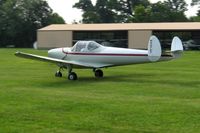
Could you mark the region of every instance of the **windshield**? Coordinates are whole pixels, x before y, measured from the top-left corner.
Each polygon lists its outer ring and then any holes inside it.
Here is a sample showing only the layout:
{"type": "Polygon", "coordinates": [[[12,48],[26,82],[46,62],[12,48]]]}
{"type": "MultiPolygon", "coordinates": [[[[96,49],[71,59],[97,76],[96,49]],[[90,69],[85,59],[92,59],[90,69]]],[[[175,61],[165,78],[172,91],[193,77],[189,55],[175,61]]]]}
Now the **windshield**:
{"type": "Polygon", "coordinates": [[[72,49],[72,51],[77,52],[90,52],[95,50],[99,48],[101,45],[94,41],[78,41],[74,46],[72,49]]]}
{"type": "Polygon", "coordinates": [[[78,52],[83,51],[85,50],[87,43],[83,41],[78,41],[74,46],[72,49],[72,51],[78,52]]]}
{"type": "Polygon", "coordinates": [[[89,43],[87,47],[89,51],[92,51],[100,47],[101,46],[97,43],[93,41],[89,42],[89,43]]]}

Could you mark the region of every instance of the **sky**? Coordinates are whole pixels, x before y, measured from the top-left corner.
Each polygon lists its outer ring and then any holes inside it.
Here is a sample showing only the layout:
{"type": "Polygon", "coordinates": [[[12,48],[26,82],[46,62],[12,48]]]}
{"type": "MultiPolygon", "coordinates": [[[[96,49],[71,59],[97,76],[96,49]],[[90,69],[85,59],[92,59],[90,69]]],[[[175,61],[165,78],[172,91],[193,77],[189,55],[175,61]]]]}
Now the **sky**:
{"type": "MultiPolygon", "coordinates": [[[[80,0],[46,0],[51,8],[53,9],[53,11],[57,13],[64,18],[65,22],[69,24],[73,22],[74,20],[78,22],[82,19],[82,14],[81,10],[74,8],[71,7],[75,4],[75,3],[79,1],[80,0]]],[[[189,9],[186,13],[186,14],[188,17],[191,16],[195,16],[197,10],[197,6],[195,7],[193,7],[189,6],[189,8],[187,9],[189,9]]],[[[152,2],[150,3],[154,3],[161,0],[149,0],[152,2]]],[[[190,2],[191,4],[191,0],[184,0],[189,3],[187,4],[189,5],[190,2]]],[[[96,0],[92,0],[93,4],[95,4],[96,0]]]]}

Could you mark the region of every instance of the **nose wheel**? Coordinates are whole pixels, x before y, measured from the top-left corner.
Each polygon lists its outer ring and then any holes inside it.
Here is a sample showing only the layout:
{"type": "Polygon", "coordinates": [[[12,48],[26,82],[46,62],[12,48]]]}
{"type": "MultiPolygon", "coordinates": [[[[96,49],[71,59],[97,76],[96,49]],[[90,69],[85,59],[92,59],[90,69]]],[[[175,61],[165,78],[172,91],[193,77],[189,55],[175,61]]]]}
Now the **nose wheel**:
{"type": "Polygon", "coordinates": [[[94,71],[95,77],[100,78],[104,77],[103,76],[103,71],[99,69],[94,71]]]}

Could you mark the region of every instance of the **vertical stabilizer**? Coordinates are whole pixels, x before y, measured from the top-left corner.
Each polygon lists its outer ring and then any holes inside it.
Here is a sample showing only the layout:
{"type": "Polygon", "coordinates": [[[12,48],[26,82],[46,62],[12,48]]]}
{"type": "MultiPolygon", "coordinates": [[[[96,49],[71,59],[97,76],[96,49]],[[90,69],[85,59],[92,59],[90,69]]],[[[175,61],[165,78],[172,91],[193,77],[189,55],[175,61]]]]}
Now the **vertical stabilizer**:
{"type": "Polygon", "coordinates": [[[175,36],[172,41],[171,48],[171,52],[174,58],[178,58],[182,55],[183,49],[182,41],[176,36],[175,36]]]}
{"type": "Polygon", "coordinates": [[[155,62],[159,60],[161,56],[162,51],[161,53],[161,47],[160,42],[156,36],[151,36],[149,40],[148,47],[148,59],[153,62],[155,62]]]}

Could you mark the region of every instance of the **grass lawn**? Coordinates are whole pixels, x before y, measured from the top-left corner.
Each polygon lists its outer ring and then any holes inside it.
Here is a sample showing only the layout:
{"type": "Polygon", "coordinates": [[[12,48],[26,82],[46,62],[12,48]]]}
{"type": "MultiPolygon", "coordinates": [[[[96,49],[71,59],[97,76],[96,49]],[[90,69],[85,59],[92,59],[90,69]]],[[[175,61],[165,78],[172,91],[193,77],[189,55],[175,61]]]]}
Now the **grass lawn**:
{"type": "Polygon", "coordinates": [[[165,62],[117,67],[107,69],[103,69],[105,78],[101,79],[95,79],[92,70],[75,70],[79,78],[77,81],[68,81],[66,76],[59,78],[55,78],[54,74],[57,68],[54,64],[51,64],[19,58],[14,56],[14,52],[18,50],[42,55],[46,55],[46,51],[42,50],[22,49],[0,49],[0,133],[136,133],[195,133],[200,132],[200,51],[189,52],[185,52],[181,59],[165,62]]]}

